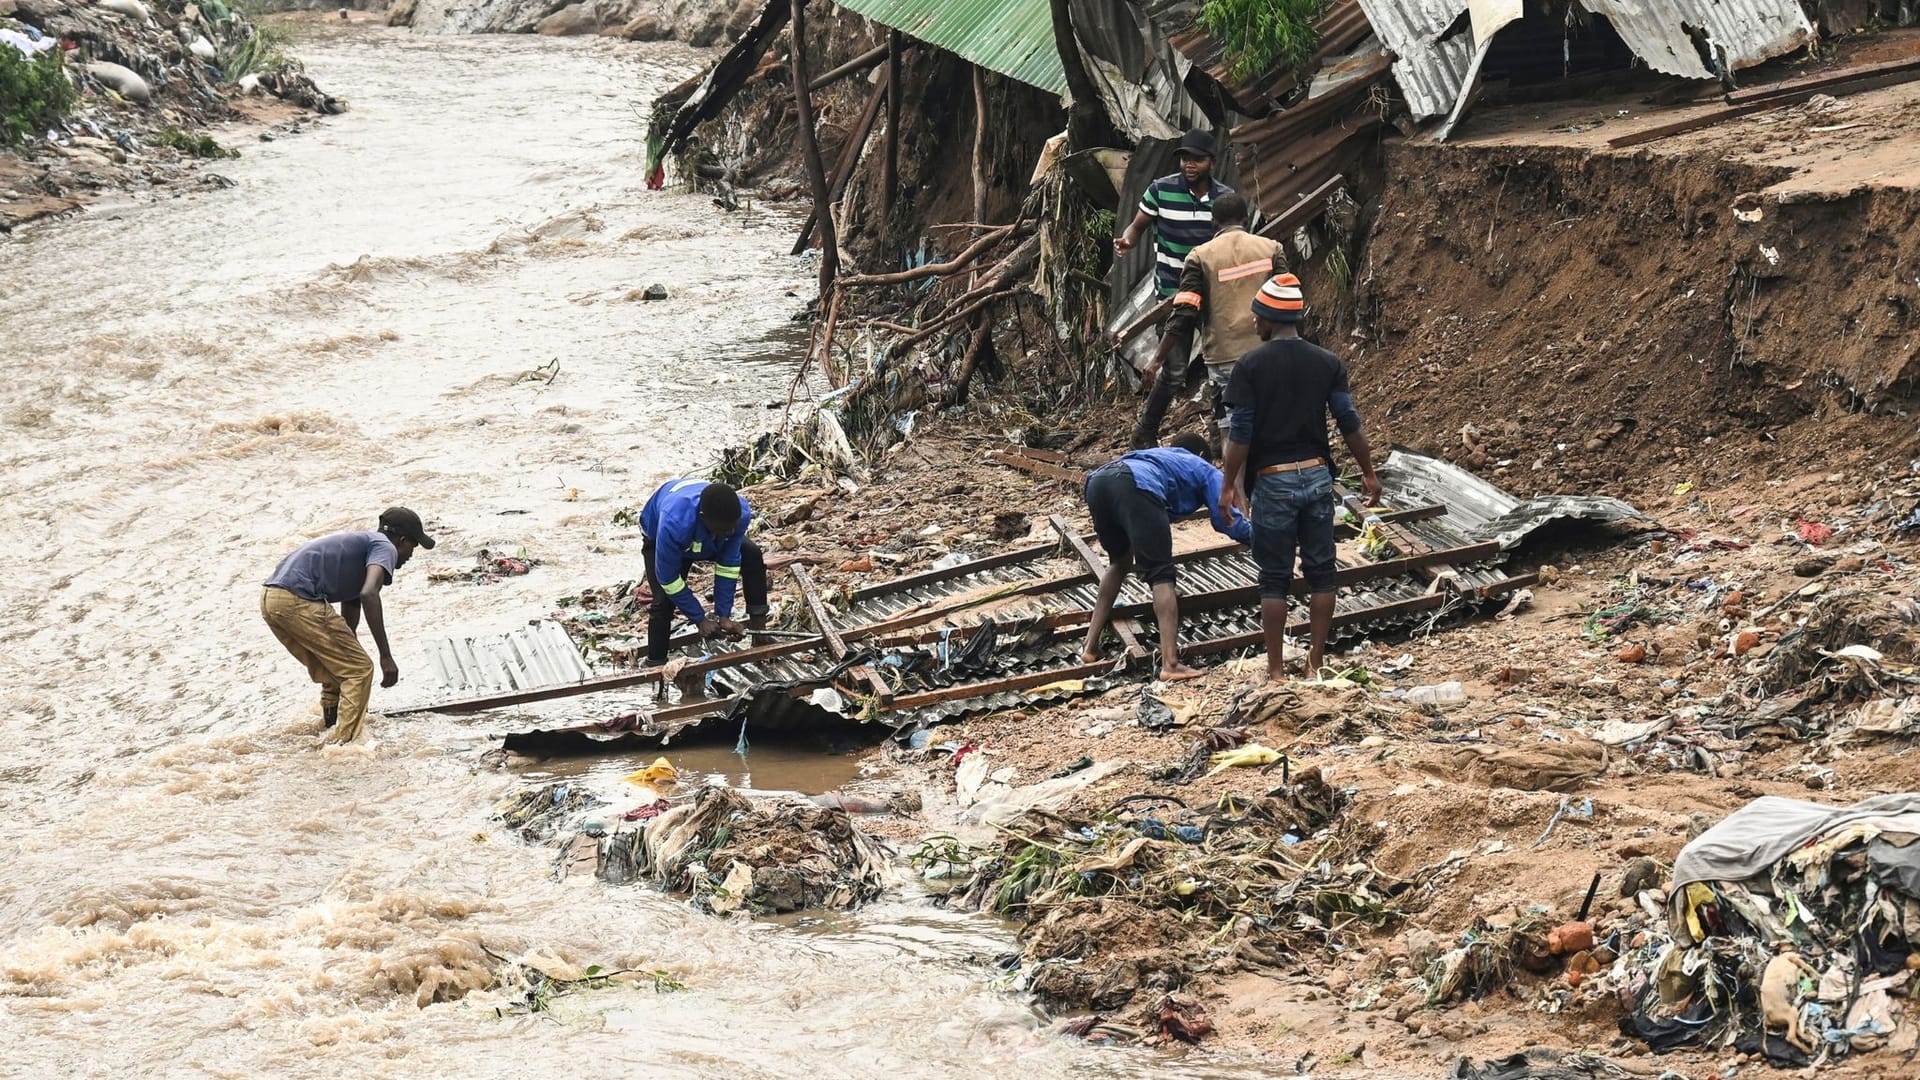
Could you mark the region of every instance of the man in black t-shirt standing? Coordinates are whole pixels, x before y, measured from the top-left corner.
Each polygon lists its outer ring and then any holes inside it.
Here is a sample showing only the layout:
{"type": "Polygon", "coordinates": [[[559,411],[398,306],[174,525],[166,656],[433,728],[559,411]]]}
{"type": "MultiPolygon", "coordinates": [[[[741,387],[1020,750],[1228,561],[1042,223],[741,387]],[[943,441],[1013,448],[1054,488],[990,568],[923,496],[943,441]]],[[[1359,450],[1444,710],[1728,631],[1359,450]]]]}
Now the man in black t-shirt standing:
{"type": "Polygon", "coordinates": [[[1378,505],[1381,488],[1350,392],[1345,368],[1334,354],[1301,338],[1297,328],[1307,309],[1298,278],[1291,274],[1273,276],[1251,302],[1263,344],[1239,359],[1223,399],[1230,412],[1225,462],[1225,505],[1245,510],[1250,495],[1254,556],[1258,569],[1269,680],[1285,681],[1284,638],[1296,550],[1310,596],[1309,677],[1319,678],[1333,615],[1335,569],[1333,470],[1326,416],[1331,413],[1362,473],[1364,491],[1370,505],[1378,505]]]}

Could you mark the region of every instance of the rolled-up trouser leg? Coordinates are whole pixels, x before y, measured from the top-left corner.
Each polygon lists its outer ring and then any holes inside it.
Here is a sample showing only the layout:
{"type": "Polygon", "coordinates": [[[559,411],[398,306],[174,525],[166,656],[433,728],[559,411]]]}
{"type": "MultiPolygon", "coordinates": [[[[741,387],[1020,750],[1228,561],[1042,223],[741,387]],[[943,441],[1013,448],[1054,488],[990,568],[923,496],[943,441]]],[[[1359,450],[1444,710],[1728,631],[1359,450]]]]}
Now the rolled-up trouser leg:
{"type": "Polygon", "coordinates": [[[322,601],[303,599],[283,589],[264,589],[262,600],[262,613],[274,635],[308,668],[309,675],[323,687],[323,706],[329,694],[337,695],[338,719],[331,741],[350,742],[362,733],[375,667],[352,629],[332,606],[322,601]]]}

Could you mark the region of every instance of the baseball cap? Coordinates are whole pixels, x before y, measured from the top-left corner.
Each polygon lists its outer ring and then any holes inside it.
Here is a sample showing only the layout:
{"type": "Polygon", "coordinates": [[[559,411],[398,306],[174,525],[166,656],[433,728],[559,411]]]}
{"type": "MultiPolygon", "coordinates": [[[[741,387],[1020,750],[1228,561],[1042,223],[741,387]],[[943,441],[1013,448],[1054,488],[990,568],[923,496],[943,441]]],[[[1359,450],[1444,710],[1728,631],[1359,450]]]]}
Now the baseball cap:
{"type": "Polygon", "coordinates": [[[391,531],[414,541],[422,548],[431,549],[435,547],[435,541],[425,533],[421,517],[413,510],[403,507],[395,506],[387,509],[380,514],[378,521],[382,529],[391,531]]]}
{"type": "Polygon", "coordinates": [[[1213,157],[1216,153],[1214,137],[1209,132],[1202,129],[1194,129],[1185,133],[1178,147],[1177,156],[1213,157]]]}

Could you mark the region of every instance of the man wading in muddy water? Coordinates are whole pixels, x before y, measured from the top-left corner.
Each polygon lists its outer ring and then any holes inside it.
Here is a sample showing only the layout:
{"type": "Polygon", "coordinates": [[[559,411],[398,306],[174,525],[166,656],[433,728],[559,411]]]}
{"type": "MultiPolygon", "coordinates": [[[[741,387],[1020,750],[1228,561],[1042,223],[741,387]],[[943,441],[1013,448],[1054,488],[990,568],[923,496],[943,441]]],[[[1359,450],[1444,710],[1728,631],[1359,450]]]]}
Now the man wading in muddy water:
{"type": "Polygon", "coordinates": [[[1238,360],[1224,399],[1229,410],[1229,432],[1225,460],[1227,507],[1240,510],[1252,495],[1253,555],[1259,568],[1262,626],[1271,681],[1285,681],[1284,638],[1296,550],[1310,594],[1309,677],[1319,677],[1334,610],[1335,545],[1332,452],[1326,431],[1330,412],[1363,475],[1363,489],[1370,505],[1377,505],[1382,491],[1349,389],[1346,371],[1336,355],[1299,337],[1298,325],[1307,312],[1299,280],[1290,273],[1272,277],[1251,302],[1259,336],[1265,342],[1238,360]]]}
{"type": "Polygon", "coordinates": [[[1220,469],[1209,462],[1207,440],[1195,434],[1182,434],[1168,447],[1134,451],[1089,473],[1083,491],[1099,542],[1111,560],[1101,579],[1082,658],[1087,664],[1099,661],[1098,644],[1128,571],[1133,568],[1150,587],[1159,635],[1161,658],[1160,679],[1176,680],[1196,677],[1203,673],[1180,662],[1178,650],[1178,600],[1170,521],[1207,507],[1214,529],[1244,544],[1252,540],[1251,525],[1242,515],[1222,507],[1223,479],[1220,469]]]}
{"type": "Polygon", "coordinates": [[[762,629],[769,609],[767,574],[762,552],[746,535],[752,514],[746,500],[727,485],[691,479],[669,481],[652,495],[642,510],[643,558],[651,595],[646,656],[651,667],[666,664],[674,612],[676,608],[708,639],[722,634],[737,639],[747,630],[732,618],[735,585],[743,586],[750,630],[762,629]],[[694,562],[714,562],[713,612],[710,617],[687,584],[684,573],[694,562]]]}
{"type": "Polygon", "coordinates": [[[307,668],[313,681],[320,684],[324,724],[334,730],[327,741],[349,743],[361,734],[372,686],[372,663],[356,637],[362,610],[378,650],[383,687],[394,687],[400,677],[387,638],[380,592],[419,547],[432,549],[436,542],[425,533],[420,517],[410,509],[395,506],[380,514],[377,531],[346,531],[309,541],[284,558],[263,585],[261,614],[277,640],[307,668]]]}

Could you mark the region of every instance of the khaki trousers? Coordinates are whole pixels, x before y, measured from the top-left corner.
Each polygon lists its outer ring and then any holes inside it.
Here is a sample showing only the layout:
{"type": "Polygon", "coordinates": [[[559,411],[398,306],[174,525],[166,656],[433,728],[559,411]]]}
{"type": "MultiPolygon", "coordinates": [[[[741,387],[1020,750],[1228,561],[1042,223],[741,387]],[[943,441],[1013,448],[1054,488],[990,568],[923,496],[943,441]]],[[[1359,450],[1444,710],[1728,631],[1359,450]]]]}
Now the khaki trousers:
{"type": "Polygon", "coordinates": [[[321,686],[322,707],[338,706],[338,721],[328,741],[344,743],[353,741],[362,733],[375,668],[356,635],[332,606],[322,601],[306,600],[278,587],[262,589],[261,614],[277,640],[306,667],[312,680],[321,686]]]}

